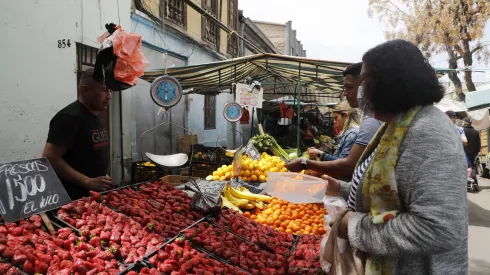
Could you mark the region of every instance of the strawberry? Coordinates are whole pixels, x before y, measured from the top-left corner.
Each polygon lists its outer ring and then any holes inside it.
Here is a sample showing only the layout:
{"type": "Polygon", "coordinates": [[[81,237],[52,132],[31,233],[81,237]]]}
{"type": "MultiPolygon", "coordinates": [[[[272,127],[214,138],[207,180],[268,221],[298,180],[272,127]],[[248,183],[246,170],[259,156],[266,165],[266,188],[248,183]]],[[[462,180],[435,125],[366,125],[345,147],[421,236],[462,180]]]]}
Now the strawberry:
{"type": "Polygon", "coordinates": [[[49,268],[48,264],[43,262],[37,261],[35,261],[34,264],[35,268],[34,269],[34,273],[39,274],[46,274],[47,271],[48,273],[48,268],[49,268]]]}
{"type": "Polygon", "coordinates": [[[0,274],[6,274],[8,270],[12,267],[10,264],[4,263],[0,263],[0,274]]]}
{"type": "Polygon", "coordinates": [[[90,192],[91,200],[98,202],[102,202],[102,195],[100,193],[92,191],[88,191],[90,192]]]}
{"type": "Polygon", "coordinates": [[[22,254],[21,255],[19,251],[18,254],[15,254],[12,259],[12,264],[21,266],[20,265],[24,264],[24,263],[27,259],[26,255],[22,254]]]}
{"type": "Polygon", "coordinates": [[[86,266],[85,266],[81,264],[76,264],[72,266],[71,271],[73,273],[79,273],[81,275],[85,275],[87,272],[88,271],[86,266]]]}
{"type": "Polygon", "coordinates": [[[6,275],[22,275],[22,273],[15,267],[11,267],[6,273],[6,275]]]}
{"type": "Polygon", "coordinates": [[[31,261],[27,260],[27,262],[26,260],[22,266],[22,270],[27,273],[32,275],[35,272],[34,265],[31,261]]]}

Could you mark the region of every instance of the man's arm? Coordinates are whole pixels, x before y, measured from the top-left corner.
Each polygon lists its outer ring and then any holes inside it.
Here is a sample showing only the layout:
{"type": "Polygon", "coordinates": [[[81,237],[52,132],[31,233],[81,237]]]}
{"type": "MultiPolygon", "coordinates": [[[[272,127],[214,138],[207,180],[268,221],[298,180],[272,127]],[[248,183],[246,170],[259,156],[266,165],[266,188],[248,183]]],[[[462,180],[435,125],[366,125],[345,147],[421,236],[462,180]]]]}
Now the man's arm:
{"type": "Polygon", "coordinates": [[[80,186],[85,188],[89,188],[88,186],[89,178],[86,176],[80,173],[71,167],[62,157],[66,150],[65,148],[48,142],[45,146],[43,151],[42,156],[47,158],[55,170],[58,176],[63,179],[80,186]]]}
{"type": "Polygon", "coordinates": [[[358,161],[363,153],[366,147],[358,144],[354,144],[349,153],[347,157],[331,161],[319,161],[307,160],[307,168],[316,171],[323,173],[335,178],[340,178],[349,179],[352,177],[353,173],[358,161]]]}

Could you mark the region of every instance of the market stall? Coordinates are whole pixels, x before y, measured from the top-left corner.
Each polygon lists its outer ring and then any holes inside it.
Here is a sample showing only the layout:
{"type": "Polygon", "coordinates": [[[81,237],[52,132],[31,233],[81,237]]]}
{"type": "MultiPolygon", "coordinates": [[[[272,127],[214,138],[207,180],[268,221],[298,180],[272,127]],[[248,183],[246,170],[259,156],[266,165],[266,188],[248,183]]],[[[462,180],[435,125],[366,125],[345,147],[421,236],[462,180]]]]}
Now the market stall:
{"type": "Polygon", "coordinates": [[[217,213],[202,213],[194,210],[192,197],[178,187],[187,179],[166,177],[161,180],[128,186],[102,193],[91,192],[91,197],[72,202],[48,212],[57,231],[49,234],[38,214],[18,221],[0,224],[0,254],[3,260],[0,264],[0,274],[79,274],[170,274],[174,271],[184,274],[319,274],[318,250],[321,234],[325,233],[322,220],[326,210],[317,205],[309,204],[298,206],[264,195],[257,195],[245,189],[228,185],[225,191],[240,200],[261,204],[253,213],[236,211],[228,207],[217,213]]]}

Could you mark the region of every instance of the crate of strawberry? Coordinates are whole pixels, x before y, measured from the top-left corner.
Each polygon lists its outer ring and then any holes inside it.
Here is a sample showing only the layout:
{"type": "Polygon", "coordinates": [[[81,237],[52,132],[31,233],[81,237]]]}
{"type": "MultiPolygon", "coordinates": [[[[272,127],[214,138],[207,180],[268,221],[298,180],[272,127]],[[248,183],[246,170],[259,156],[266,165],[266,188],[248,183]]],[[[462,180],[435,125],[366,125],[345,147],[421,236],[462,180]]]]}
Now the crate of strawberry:
{"type": "Polygon", "coordinates": [[[314,235],[301,235],[298,242],[296,246],[293,254],[289,257],[288,262],[290,272],[295,272],[292,274],[322,274],[320,263],[320,245],[322,236],[314,235]]]}
{"type": "Polygon", "coordinates": [[[212,219],[219,225],[230,230],[238,235],[251,241],[252,242],[257,244],[271,252],[281,256],[288,257],[290,254],[296,241],[295,235],[288,233],[277,231],[270,227],[259,223],[246,217],[231,209],[221,210],[221,212],[216,218],[212,219]]]}
{"type": "Polygon", "coordinates": [[[120,213],[118,213],[96,201],[98,195],[94,193],[92,199],[86,198],[81,200],[75,201],[60,208],[56,215],[57,218],[68,223],[78,231],[83,240],[93,246],[108,250],[114,254],[116,258],[127,263],[133,263],[138,260],[156,250],[164,243],[164,238],[152,231],[152,228],[143,226],[120,213]]]}
{"type": "Polygon", "coordinates": [[[150,199],[148,195],[131,189],[115,190],[109,193],[104,196],[104,200],[107,204],[133,219],[142,225],[147,227],[163,237],[169,239],[179,234],[180,231],[190,226],[203,217],[202,214],[190,209],[190,201],[185,193],[179,190],[174,190],[181,193],[173,193],[168,195],[169,197],[165,203],[158,202],[150,199]]]}
{"type": "Polygon", "coordinates": [[[191,246],[189,242],[178,237],[175,241],[166,245],[155,253],[155,254],[148,258],[148,262],[152,267],[143,271],[146,273],[141,272],[128,273],[129,275],[140,274],[156,274],[155,270],[165,274],[200,274],[207,275],[218,274],[243,275],[250,274],[237,267],[221,262],[207,254],[199,251],[191,246]]]}
{"type": "Polygon", "coordinates": [[[0,254],[1,258],[17,268],[13,268],[3,265],[0,274],[20,274],[19,272],[26,274],[72,274],[84,272],[83,274],[101,274],[110,275],[118,273],[126,267],[120,265],[114,258],[110,259],[102,250],[89,246],[70,228],[59,228],[54,236],[45,232],[41,222],[41,217],[37,215],[33,215],[27,219],[12,223],[6,223],[0,226],[0,254]]]}
{"type": "Polygon", "coordinates": [[[242,268],[253,274],[285,274],[286,257],[274,254],[262,249],[257,245],[219,227],[207,222],[202,222],[192,227],[187,229],[183,233],[186,239],[191,241],[191,244],[202,249],[206,252],[218,257],[231,264],[242,268]]]}

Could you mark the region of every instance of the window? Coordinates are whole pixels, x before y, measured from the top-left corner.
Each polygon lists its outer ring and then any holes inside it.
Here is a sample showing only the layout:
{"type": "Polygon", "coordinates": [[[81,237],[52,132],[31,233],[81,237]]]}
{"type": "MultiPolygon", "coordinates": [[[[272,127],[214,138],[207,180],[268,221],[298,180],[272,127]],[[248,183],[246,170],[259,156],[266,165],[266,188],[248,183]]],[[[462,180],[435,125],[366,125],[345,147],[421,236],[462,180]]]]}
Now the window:
{"type": "MultiPolygon", "coordinates": [[[[229,10],[228,11],[228,26],[233,30],[237,30],[237,0],[229,0],[228,3],[229,10]]],[[[228,39],[227,52],[233,56],[233,57],[237,57],[238,55],[238,37],[235,35],[230,35],[228,39]]]]}
{"type": "Polygon", "coordinates": [[[187,6],[184,2],[183,0],[160,0],[160,8],[162,17],[166,20],[168,20],[173,23],[177,25],[185,27],[186,23],[186,12],[187,6]]]}
{"type": "MultiPolygon", "coordinates": [[[[218,46],[220,44],[218,43],[219,37],[219,31],[218,27],[216,23],[210,19],[206,17],[203,17],[202,22],[202,39],[213,44],[214,45],[218,46]]],[[[218,1],[216,0],[202,0],[202,5],[204,9],[216,16],[218,12],[218,1]]]]}
{"type": "Polygon", "coordinates": [[[216,129],[216,95],[205,95],[204,106],[204,128],[205,130],[216,129]]]}

